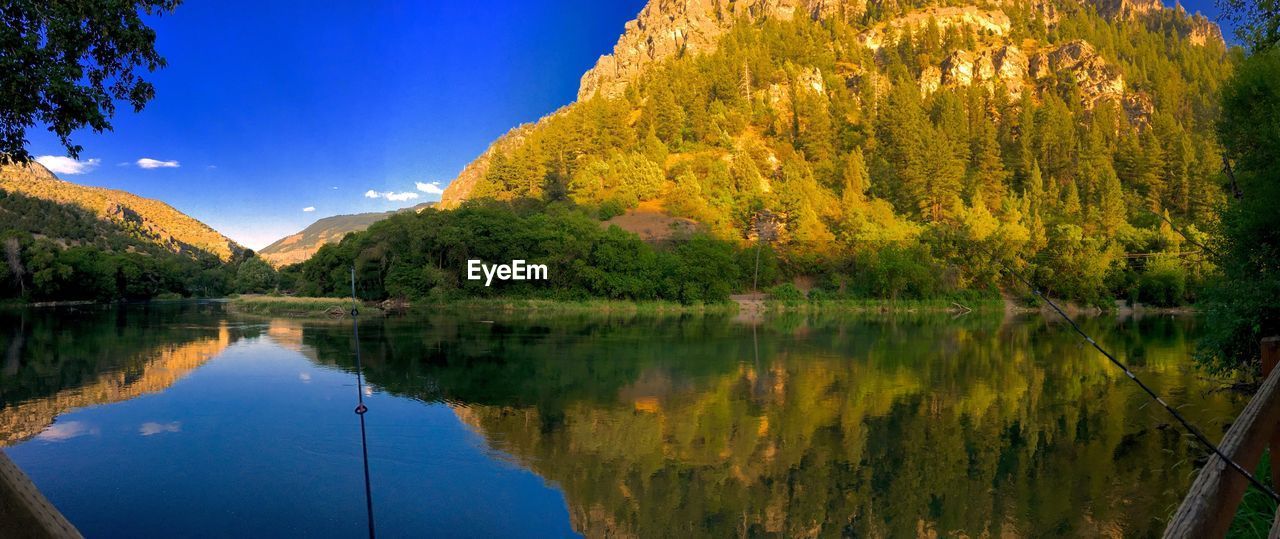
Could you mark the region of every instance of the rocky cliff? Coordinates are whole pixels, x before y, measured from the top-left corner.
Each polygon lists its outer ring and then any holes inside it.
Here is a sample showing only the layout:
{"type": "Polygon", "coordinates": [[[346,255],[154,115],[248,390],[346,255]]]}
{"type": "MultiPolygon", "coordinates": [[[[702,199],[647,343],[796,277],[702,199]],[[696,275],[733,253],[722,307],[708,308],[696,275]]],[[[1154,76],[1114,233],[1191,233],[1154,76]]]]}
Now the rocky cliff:
{"type": "MultiPolygon", "coordinates": [[[[859,18],[868,9],[868,0],[654,0],[645,6],[636,19],[627,23],[612,53],[601,57],[595,66],[583,75],[578,96],[581,101],[598,93],[611,97],[619,96],[629,81],[644,71],[649,64],[677,55],[697,54],[713,50],[720,36],[738,21],[766,18],[788,19],[798,15],[821,19],[831,17],[859,18]]],[[[868,48],[878,48],[887,34],[898,33],[910,27],[918,29],[934,20],[942,30],[951,26],[972,26],[980,31],[1001,35],[1009,30],[1009,19],[999,7],[984,9],[977,6],[949,6],[921,9],[891,20],[864,34],[863,41],[868,48]]],[[[1165,9],[1160,0],[1084,0],[1083,5],[1091,6],[1104,16],[1115,19],[1131,19],[1158,13],[1165,9]]],[[[1201,44],[1223,41],[1217,27],[1202,16],[1196,16],[1199,22],[1188,33],[1193,42],[1201,44]]],[[[1056,18],[1056,7],[1048,2],[1038,0],[1025,3],[1044,15],[1049,23],[1056,18]]],[[[883,9],[894,9],[893,1],[870,0],[883,9]]]]}

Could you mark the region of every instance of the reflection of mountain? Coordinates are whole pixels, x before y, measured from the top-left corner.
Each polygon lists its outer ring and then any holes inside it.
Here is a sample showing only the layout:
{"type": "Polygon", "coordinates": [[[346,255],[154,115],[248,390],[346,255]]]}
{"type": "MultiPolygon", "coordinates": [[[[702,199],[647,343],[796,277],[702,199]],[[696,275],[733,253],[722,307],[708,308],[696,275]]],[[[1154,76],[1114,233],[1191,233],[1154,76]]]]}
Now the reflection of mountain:
{"type": "Polygon", "coordinates": [[[301,322],[291,319],[273,319],[269,321],[265,336],[279,346],[296,352],[319,364],[323,363],[313,348],[303,343],[304,329],[301,322]]]}
{"type": "Polygon", "coordinates": [[[218,354],[232,343],[229,332],[224,322],[214,337],[207,337],[184,343],[167,343],[155,348],[141,352],[128,362],[136,366],[129,369],[104,371],[92,382],[62,390],[50,396],[28,400],[0,409],[0,446],[12,445],[34,437],[52,424],[59,415],[78,408],[123,401],[143,395],[163,391],[218,354]]]}
{"type": "MultiPolygon", "coordinates": [[[[777,318],[760,333],[758,357],[751,335],[708,320],[645,324],[548,323],[436,326],[428,333],[387,326],[364,329],[368,378],[389,391],[427,400],[445,399],[458,417],[496,449],[563,489],[575,530],[594,537],[777,535],[784,536],[936,536],[1149,535],[1162,529],[1159,521],[1187,487],[1196,453],[1175,430],[1166,428],[1124,378],[1062,331],[1039,323],[1016,325],[884,320],[852,324],[777,318]]],[[[1239,405],[1223,394],[1201,396],[1195,372],[1185,367],[1188,344],[1179,327],[1164,321],[1120,332],[1094,321],[1107,344],[1141,367],[1149,382],[1183,402],[1195,399],[1195,419],[1211,431],[1239,405]]],[[[334,341],[317,349],[344,364],[349,342],[334,341]]]]}

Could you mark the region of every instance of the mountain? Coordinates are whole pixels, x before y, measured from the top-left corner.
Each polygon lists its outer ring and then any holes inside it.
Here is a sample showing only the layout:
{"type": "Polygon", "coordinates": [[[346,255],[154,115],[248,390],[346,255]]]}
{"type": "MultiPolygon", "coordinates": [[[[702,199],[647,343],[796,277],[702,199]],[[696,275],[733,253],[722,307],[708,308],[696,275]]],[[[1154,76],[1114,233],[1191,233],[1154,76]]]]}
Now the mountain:
{"type": "MultiPolygon", "coordinates": [[[[449,184],[440,203],[446,210],[472,198],[567,198],[588,206],[614,200],[629,208],[650,200],[685,218],[709,220],[722,236],[748,237],[751,206],[783,215],[785,229],[823,240],[841,236],[850,217],[844,175],[870,175],[854,198],[868,197],[869,227],[905,229],[916,223],[959,217],[980,190],[991,213],[1004,214],[1005,198],[1023,197],[1033,168],[1041,168],[1058,209],[1073,188],[1085,207],[1096,206],[1103,170],[1078,154],[1085,146],[1119,176],[1128,218],[1141,206],[1203,223],[1216,196],[1206,182],[1218,166],[1212,127],[1217,88],[1231,68],[1221,32],[1208,18],[1150,0],[1019,0],[937,5],[923,1],[869,0],[652,0],[626,27],[613,50],[582,76],[578,100],[535,123],[522,125],[501,137],[449,184]],[[656,165],[661,175],[645,187],[638,187],[634,172],[656,165]],[[945,150],[929,147],[940,129],[948,135],[945,150]],[[930,124],[928,133],[910,125],[921,120],[930,124]],[[1132,156],[1135,145],[1152,155],[1132,156]],[[1188,180],[1188,169],[1203,175],[1188,180]]],[[[1087,225],[1083,213],[1070,224],[1087,225]]]]}
{"type": "Polygon", "coordinates": [[[9,165],[0,167],[0,190],[7,195],[0,203],[0,222],[5,230],[21,230],[40,237],[53,240],[63,245],[101,244],[108,249],[115,248],[132,251],[152,249],[192,257],[212,255],[225,262],[242,253],[244,248],[201,222],[162,202],[138,196],[124,191],[81,185],[61,180],[41,165],[33,162],[27,165],[9,165]]]}
{"type": "MultiPolygon", "coordinates": [[[[442,262],[458,252],[451,243],[465,237],[466,253],[511,249],[504,227],[519,218],[547,228],[548,237],[596,240],[572,214],[606,224],[676,220],[693,226],[654,245],[654,256],[619,256],[615,248],[589,249],[561,273],[558,292],[689,301],[681,290],[636,286],[659,281],[633,278],[646,261],[731,252],[719,280],[732,290],[811,282],[810,297],[933,298],[959,294],[1019,293],[1020,286],[1004,278],[1006,267],[1022,268],[1039,289],[1088,304],[1108,305],[1118,298],[1163,305],[1191,302],[1213,269],[1193,247],[1214,229],[1227,195],[1217,128],[1220,92],[1241,55],[1227,47],[1218,28],[1203,16],[1148,0],[651,0],[625,28],[615,47],[582,76],[577,101],[500,136],[447,186],[439,208],[458,212],[431,212],[356,236],[305,272],[314,290],[328,290],[316,278],[353,263],[373,283],[369,297],[440,295],[464,288],[456,267],[442,262]],[[757,283],[755,257],[745,254],[761,240],[770,242],[757,283]],[[447,235],[426,234],[443,223],[454,226],[447,235]]],[[[602,240],[647,253],[622,225],[602,240]]],[[[651,272],[679,283],[678,264],[655,264],[651,272]]]]}
{"type": "Polygon", "coordinates": [[[273,265],[278,267],[305,261],[323,245],[337,242],[349,233],[363,231],[376,222],[381,221],[401,212],[423,210],[435,203],[424,203],[413,207],[394,211],[331,216],[316,221],[301,231],[278,240],[259,251],[258,255],[273,265]]]}

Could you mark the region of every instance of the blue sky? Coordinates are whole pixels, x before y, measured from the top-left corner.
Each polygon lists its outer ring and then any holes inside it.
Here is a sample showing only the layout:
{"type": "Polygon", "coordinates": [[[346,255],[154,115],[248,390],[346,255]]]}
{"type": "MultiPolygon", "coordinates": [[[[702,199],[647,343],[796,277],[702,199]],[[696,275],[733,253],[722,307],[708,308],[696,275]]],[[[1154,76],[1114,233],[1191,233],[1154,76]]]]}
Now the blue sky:
{"type": "MultiPolygon", "coordinates": [[[[581,74],[613,46],[624,25],[640,11],[644,0],[533,0],[502,2],[395,1],[385,2],[189,0],[173,14],[154,20],[159,49],[170,66],[151,75],[158,96],[138,115],[123,107],[115,117],[113,133],[78,133],[82,174],[59,174],[70,181],[125,190],[167,202],[247,246],[259,248],[324,216],[391,209],[439,199],[431,184],[445,185],[495,138],[518,123],[532,121],[574,100],[581,74]]],[[[46,131],[29,131],[31,154],[61,156],[65,151],[46,131]]],[[[1188,10],[1216,14],[1211,0],[1185,1],[1188,10]]]]}
{"type": "MultiPolygon", "coordinates": [[[[167,202],[249,247],[259,248],[326,215],[394,209],[439,198],[416,188],[416,183],[447,182],[495,138],[518,123],[532,121],[575,99],[580,75],[612,47],[626,22],[639,13],[643,0],[484,2],[405,1],[399,2],[259,2],[188,0],[174,13],[154,21],[160,51],[170,66],[151,75],[158,95],[140,114],[123,107],[115,116],[113,133],[79,133],[74,139],[84,147],[80,161],[98,160],[86,174],[59,174],[70,181],[125,190],[167,202]],[[418,199],[366,198],[370,189],[380,193],[418,193],[418,199]],[[151,168],[139,167],[139,159],[152,159],[151,168]]],[[[55,138],[39,127],[28,132],[32,155],[64,155],[55,138]]]]}

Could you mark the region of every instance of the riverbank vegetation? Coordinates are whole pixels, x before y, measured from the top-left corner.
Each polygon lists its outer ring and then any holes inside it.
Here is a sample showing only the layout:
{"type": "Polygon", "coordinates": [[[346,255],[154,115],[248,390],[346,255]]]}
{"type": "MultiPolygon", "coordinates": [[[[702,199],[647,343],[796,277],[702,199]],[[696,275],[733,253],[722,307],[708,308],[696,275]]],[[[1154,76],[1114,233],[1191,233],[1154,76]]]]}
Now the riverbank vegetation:
{"type": "Polygon", "coordinates": [[[1200,346],[1200,359],[1215,370],[1258,370],[1260,363],[1260,339],[1280,334],[1280,170],[1275,166],[1280,160],[1280,50],[1276,39],[1280,16],[1273,8],[1270,12],[1244,11],[1238,6],[1236,13],[1246,16],[1241,26],[1241,39],[1252,44],[1253,51],[1242,63],[1222,92],[1222,118],[1217,130],[1233,167],[1232,184],[1234,195],[1229,198],[1221,215],[1220,237],[1213,252],[1213,262],[1220,270],[1220,278],[1208,290],[1206,305],[1208,331],[1200,346]]]}

